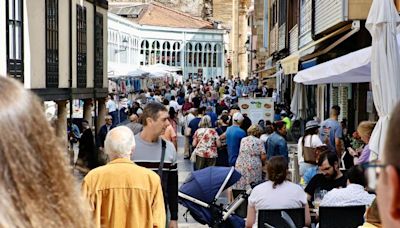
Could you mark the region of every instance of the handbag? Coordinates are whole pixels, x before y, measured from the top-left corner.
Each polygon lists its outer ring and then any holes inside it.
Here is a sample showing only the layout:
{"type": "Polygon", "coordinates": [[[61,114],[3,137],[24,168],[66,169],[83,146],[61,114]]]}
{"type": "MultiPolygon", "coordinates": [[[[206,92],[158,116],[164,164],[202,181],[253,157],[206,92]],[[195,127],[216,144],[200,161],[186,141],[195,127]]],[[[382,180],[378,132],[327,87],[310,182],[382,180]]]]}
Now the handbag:
{"type": "MultiPolygon", "coordinates": [[[[319,154],[319,150],[316,149],[318,148],[309,147],[305,147],[303,143],[302,149],[304,160],[304,162],[311,164],[315,164],[317,163],[317,159],[319,154]]],[[[314,136],[313,134],[310,138],[310,147],[312,143],[312,137],[314,136]]]]}
{"type": "Polygon", "coordinates": [[[204,137],[208,131],[208,130],[207,128],[203,135],[201,139],[196,146],[196,147],[193,151],[190,158],[190,161],[195,162],[196,162],[196,150],[197,146],[201,144],[203,140],[204,137]]]}

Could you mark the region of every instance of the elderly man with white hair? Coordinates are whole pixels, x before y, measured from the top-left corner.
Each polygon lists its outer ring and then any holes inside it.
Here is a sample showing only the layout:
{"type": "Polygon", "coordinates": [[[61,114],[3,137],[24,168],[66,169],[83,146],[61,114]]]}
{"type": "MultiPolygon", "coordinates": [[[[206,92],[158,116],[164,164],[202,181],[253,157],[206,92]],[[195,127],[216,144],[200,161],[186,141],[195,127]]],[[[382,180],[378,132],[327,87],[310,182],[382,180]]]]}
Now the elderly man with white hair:
{"type": "Polygon", "coordinates": [[[99,167],[90,171],[84,179],[82,185],[82,189],[93,211],[96,227],[129,227],[133,228],[138,227],[165,227],[166,217],[162,190],[159,176],[155,172],[137,165],[130,160],[130,156],[134,151],[136,145],[134,136],[131,130],[125,126],[120,126],[111,130],[107,135],[105,141],[105,152],[109,155],[110,161],[107,165],[99,167]]]}

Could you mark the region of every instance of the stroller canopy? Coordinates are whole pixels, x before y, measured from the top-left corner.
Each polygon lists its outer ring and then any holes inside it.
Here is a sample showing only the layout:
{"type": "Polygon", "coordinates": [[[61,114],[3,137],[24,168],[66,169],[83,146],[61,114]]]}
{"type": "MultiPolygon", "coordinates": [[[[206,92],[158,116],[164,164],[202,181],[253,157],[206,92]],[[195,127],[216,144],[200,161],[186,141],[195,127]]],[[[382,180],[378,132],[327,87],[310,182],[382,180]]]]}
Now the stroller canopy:
{"type": "MultiPolygon", "coordinates": [[[[185,182],[180,188],[180,192],[202,201],[206,203],[211,203],[215,199],[216,195],[223,184],[229,173],[231,169],[230,167],[207,167],[207,168],[192,172],[191,176],[188,177],[185,182]]],[[[224,186],[224,190],[232,185],[238,181],[241,177],[241,175],[238,171],[234,170],[226,185],[224,186]]]]}

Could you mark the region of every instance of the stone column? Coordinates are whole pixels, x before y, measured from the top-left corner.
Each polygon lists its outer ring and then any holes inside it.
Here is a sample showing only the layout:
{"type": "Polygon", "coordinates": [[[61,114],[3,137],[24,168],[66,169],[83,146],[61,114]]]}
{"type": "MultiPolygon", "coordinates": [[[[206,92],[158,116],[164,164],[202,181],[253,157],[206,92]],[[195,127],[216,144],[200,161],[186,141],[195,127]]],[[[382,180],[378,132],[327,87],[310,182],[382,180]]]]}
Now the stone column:
{"type": "MultiPolygon", "coordinates": [[[[239,75],[239,67],[238,63],[239,47],[239,0],[233,0],[232,9],[232,27],[230,39],[232,55],[231,61],[232,61],[231,65],[232,71],[232,75],[235,77],[239,75]]],[[[231,77],[231,75],[228,76],[231,77]]]]}
{"type": "Polygon", "coordinates": [[[57,111],[56,130],[56,136],[60,138],[65,145],[65,148],[68,144],[67,129],[67,106],[66,108],[67,101],[65,100],[61,100],[63,101],[56,101],[57,105],[57,111]]]}
{"type": "MultiPolygon", "coordinates": [[[[96,126],[97,126],[97,131],[99,131],[100,127],[105,124],[106,109],[105,102],[105,98],[100,98],[102,99],[97,99],[98,104],[97,106],[98,110],[98,114],[96,126]]],[[[97,135],[97,132],[96,133],[97,135]]]]}
{"type": "Polygon", "coordinates": [[[92,99],[86,99],[84,100],[83,113],[83,119],[87,120],[91,126],[93,126],[92,119],[92,99]]]}
{"type": "Polygon", "coordinates": [[[246,41],[248,40],[247,33],[248,28],[247,17],[247,7],[245,2],[241,2],[239,7],[239,54],[238,58],[239,64],[238,62],[239,68],[239,75],[241,79],[246,79],[248,76],[248,58],[246,46],[246,41]]]}

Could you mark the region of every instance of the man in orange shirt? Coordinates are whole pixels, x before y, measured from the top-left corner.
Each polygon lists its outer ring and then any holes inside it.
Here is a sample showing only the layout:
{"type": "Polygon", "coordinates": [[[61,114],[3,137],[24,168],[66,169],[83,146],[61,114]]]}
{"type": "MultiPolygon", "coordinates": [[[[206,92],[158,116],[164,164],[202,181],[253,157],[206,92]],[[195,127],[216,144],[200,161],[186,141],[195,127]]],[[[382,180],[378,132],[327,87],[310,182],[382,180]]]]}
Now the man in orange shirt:
{"type": "Polygon", "coordinates": [[[137,165],[129,159],[135,147],[135,139],[133,133],[128,127],[121,126],[113,129],[108,133],[105,142],[105,152],[110,156],[110,161],[107,165],[94,169],[87,174],[82,184],[84,195],[88,200],[93,211],[96,227],[118,227],[133,228],[144,227],[148,228],[157,227],[165,227],[166,221],[166,216],[162,189],[159,176],[155,172],[137,165]]]}

